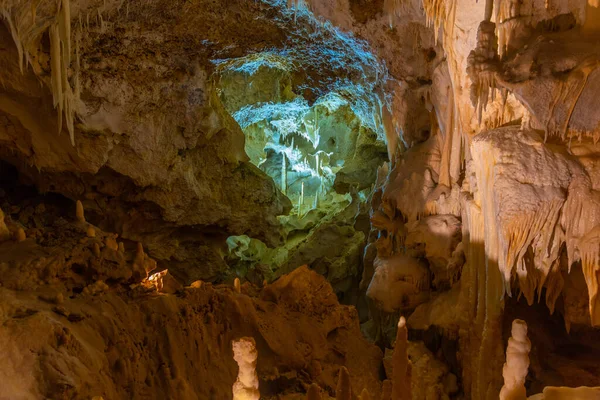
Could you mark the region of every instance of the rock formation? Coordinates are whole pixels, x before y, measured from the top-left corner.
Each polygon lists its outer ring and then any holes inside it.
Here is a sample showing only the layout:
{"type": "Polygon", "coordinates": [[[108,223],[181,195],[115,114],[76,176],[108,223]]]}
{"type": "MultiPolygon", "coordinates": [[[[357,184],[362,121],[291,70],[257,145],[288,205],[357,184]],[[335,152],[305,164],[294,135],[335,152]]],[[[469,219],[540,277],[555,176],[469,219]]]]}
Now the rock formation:
{"type": "Polygon", "coordinates": [[[0,5],[0,351],[0,399],[250,398],[283,399],[596,399],[600,383],[600,113],[596,104],[600,90],[600,2],[596,0],[487,0],[473,3],[444,0],[145,0],[1,0],[0,5]]]}

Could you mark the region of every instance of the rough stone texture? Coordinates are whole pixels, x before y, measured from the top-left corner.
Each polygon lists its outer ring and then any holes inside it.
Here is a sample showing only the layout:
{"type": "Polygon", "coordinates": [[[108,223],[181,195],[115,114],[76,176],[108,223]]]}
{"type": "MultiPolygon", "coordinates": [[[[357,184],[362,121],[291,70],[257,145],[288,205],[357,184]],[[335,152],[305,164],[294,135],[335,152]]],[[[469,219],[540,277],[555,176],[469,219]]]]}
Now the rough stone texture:
{"type": "MultiPolygon", "coordinates": [[[[119,4],[81,1],[71,4],[74,53],[78,52],[79,68],[72,64],[71,81],[78,79],[79,91],[75,101],[75,146],[70,146],[67,134],[57,135],[57,114],[49,100],[51,84],[48,49],[42,41],[23,42],[30,61],[23,74],[19,70],[19,56],[6,24],[0,27],[3,49],[0,55],[5,68],[0,79],[5,84],[0,97],[2,158],[18,166],[19,171],[44,191],[58,192],[73,199],[81,199],[94,222],[105,229],[118,232],[125,238],[144,242],[149,251],[164,265],[169,261],[183,279],[213,278],[222,265],[215,244],[232,234],[248,234],[274,245],[281,241],[275,216],[287,212],[290,205],[267,176],[247,161],[243,133],[221,104],[212,80],[216,60],[241,57],[254,52],[269,49],[293,49],[291,60],[303,64],[301,94],[310,99],[325,91],[332,82],[328,79],[338,67],[351,67],[347,74],[367,73],[367,79],[375,79],[376,66],[362,66],[344,52],[336,52],[337,65],[321,55],[343,43],[332,30],[325,30],[302,15],[295,24],[291,12],[273,2],[228,2],[226,7],[214,2],[155,2],[119,4]]],[[[36,23],[39,39],[57,11],[45,3],[38,7],[36,23]]],[[[26,2],[14,1],[2,6],[7,10],[7,21],[17,21],[27,7],[26,2]]]]}
{"type": "MultiPolygon", "coordinates": [[[[116,399],[143,396],[154,398],[229,398],[237,373],[230,344],[232,339],[248,335],[256,340],[259,353],[258,370],[262,395],[303,393],[312,381],[329,390],[334,390],[338,369],[343,365],[350,371],[355,392],[367,388],[372,393],[379,393],[378,369],[382,358],[381,351],[361,338],[356,311],[348,306],[341,306],[327,281],[320,275],[303,267],[262,289],[244,284],[239,295],[229,286],[213,286],[207,283],[184,289],[171,281],[167,290],[163,275],[160,282],[135,268],[141,257],[139,249],[132,252],[118,244],[114,234],[107,234],[96,227],[96,237],[86,237],[85,223],[58,218],[54,224],[28,230],[30,238],[21,243],[5,242],[0,245],[0,318],[2,322],[0,341],[4,361],[0,370],[3,383],[0,393],[1,398],[90,398],[94,396],[116,399]]],[[[48,205],[48,215],[55,208],[48,205]]],[[[10,227],[18,223],[8,220],[10,227]]]]}
{"type": "MultiPolygon", "coordinates": [[[[427,343],[439,361],[456,369],[464,398],[498,399],[507,329],[515,316],[528,322],[532,342],[531,365],[526,383],[527,395],[542,392],[544,386],[597,385],[597,327],[600,323],[599,273],[600,269],[599,120],[597,113],[599,16],[598,1],[453,1],[323,0],[307,1],[317,15],[369,42],[388,67],[391,79],[377,83],[384,70],[369,63],[347,63],[348,44],[329,23],[319,23],[303,10],[284,12],[283,1],[192,1],[128,3],[80,1],[72,4],[74,48],[80,55],[59,78],[76,90],[64,105],[66,126],[75,111],[74,148],[65,132],[57,137],[56,88],[56,39],[64,36],[64,24],[53,24],[61,4],[39,1],[34,24],[29,2],[14,0],[2,2],[0,96],[0,156],[39,188],[83,200],[88,220],[98,226],[94,239],[83,225],[40,220],[36,207],[14,210],[24,199],[0,207],[9,216],[2,230],[3,316],[11,330],[5,340],[26,370],[42,371],[30,381],[7,379],[44,392],[47,382],[57,382],[52,393],[67,393],[89,379],[82,375],[56,376],[56,369],[92,364],[94,351],[112,370],[114,389],[106,372],[107,390],[124,390],[128,362],[142,356],[152,368],[187,346],[171,348],[160,334],[187,344],[198,356],[188,323],[214,330],[212,349],[219,349],[218,333],[233,325],[253,330],[259,349],[259,378],[277,384],[264,386],[266,394],[304,392],[314,379],[332,396],[340,364],[362,371],[351,377],[378,393],[380,383],[373,373],[379,365],[379,351],[368,352],[368,374],[354,350],[374,349],[358,338],[354,312],[336,305],[333,291],[323,291],[325,280],[302,269],[261,290],[246,284],[238,296],[228,289],[200,288],[182,295],[150,295],[137,285],[147,271],[129,240],[120,248],[116,237],[102,233],[109,228],[130,239],[144,242],[150,255],[188,279],[203,275],[213,278],[224,268],[220,248],[226,235],[247,233],[275,245],[280,236],[274,217],[290,208],[270,179],[247,163],[241,131],[225,111],[211,78],[218,67],[210,61],[239,58],[271,49],[290,53],[297,68],[274,79],[279,89],[291,87],[311,103],[335,87],[341,73],[373,83],[372,89],[390,107],[382,107],[379,121],[385,127],[390,165],[381,169],[371,199],[371,222],[362,288],[379,288],[371,326],[384,333],[403,304],[404,289],[393,291],[394,285],[407,285],[418,309],[407,319],[414,334],[435,336],[427,343]],[[410,228],[447,215],[454,228],[413,238],[410,228]],[[77,339],[77,324],[91,330],[123,326],[122,332],[105,334],[108,343],[88,332],[97,347],[77,339]],[[140,330],[153,329],[145,344],[154,346],[156,357],[118,341],[129,328],[136,333],[130,343],[145,343],[140,330]],[[445,285],[432,286],[430,277],[445,268],[457,272],[445,285]],[[51,369],[55,347],[66,346],[65,364],[51,369]],[[414,249],[418,270],[407,272],[403,262],[414,249]],[[18,50],[24,49],[29,66],[20,74],[18,50]],[[307,366],[303,361],[316,350],[321,358],[307,366]],[[279,371],[261,369],[261,355],[279,371]],[[462,245],[453,249],[461,223],[462,245]],[[131,355],[119,359],[104,348],[131,355]],[[26,347],[37,348],[38,363],[26,347]],[[53,285],[51,293],[41,293],[45,284],[53,285]],[[517,304],[521,293],[528,304],[517,304]]],[[[180,357],[143,382],[163,395],[185,396],[193,369],[180,357]]],[[[214,383],[225,388],[235,376],[229,354],[221,353],[214,383]]],[[[432,388],[432,397],[441,396],[440,377],[417,367],[414,377],[432,388]]],[[[314,236],[336,241],[341,235],[314,236]]],[[[351,258],[361,253],[352,246],[351,258]]]]}

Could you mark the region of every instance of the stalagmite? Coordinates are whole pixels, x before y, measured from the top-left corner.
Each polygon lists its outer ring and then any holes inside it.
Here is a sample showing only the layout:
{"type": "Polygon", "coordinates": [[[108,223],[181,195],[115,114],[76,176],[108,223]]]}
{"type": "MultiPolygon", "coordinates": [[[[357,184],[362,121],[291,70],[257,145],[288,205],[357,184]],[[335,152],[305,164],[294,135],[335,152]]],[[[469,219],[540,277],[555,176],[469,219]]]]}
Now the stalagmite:
{"type": "Polygon", "coordinates": [[[367,389],[365,387],[359,397],[359,400],[372,400],[372,398],[369,393],[367,389]]]}
{"type": "Polygon", "coordinates": [[[87,237],[92,238],[94,238],[96,236],[96,232],[94,227],[91,225],[90,224],[87,228],[86,233],[87,237]]]}
{"type": "Polygon", "coordinates": [[[393,364],[392,387],[392,398],[395,400],[412,400],[411,377],[411,365],[408,356],[408,330],[406,326],[406,321],[404,317],[400,317],[397,333],[396,342],[394,350],[392,362],[393,364]]]}
{"type": "Polygon", "coordinates": [[[1,208],[0,211],[0,242],[4,241],[9,240],[11,236],[10,232],[7,227],[4,219],[5,217],[3,212],[1,208]]]}
{"type": "Polygon", "coordinates": [[[393,386],[392,381],[388,379],[383,381],[382,388],[381,400],[392,400],[392,396],[393,386]]]}
{"type": "Polygon", "coordinates": [[[322,400],[321,391],[318,385],[314,383],[309,387],[306,398],[306,400],[322,400]]]}
{"type": "Polygon", "coordinates": [[[509,339],[506,354],[506,362],[503,367],[504,386],[502,388],[500,394],[500,400],[526,400],[525,380],[528,374],[529,360],[529,353],[531,349],[531,344],[527,336],[527,325],[525,321],[517,319],[512,322],[512,335],[509,339]]]}
{"type": "Polygon", "coordinates": [[[93,244],[93,252],[96,257],[100,257],[101,254],[99,245],[97,242],[93,244]]]}
{"type": "Polygon", "coordinates": [[[118,251],[118,244],[114,236],[107,236],[105,239],[105,246],[114,251],[118,251]]]}
{"type": "Polygon", "coordinates": [[[76,217],[77,221],[85,223],[86,222],[84,214],[84,209],[82,204],[80,200],[77,200],[76,205],[76,217]]]}
{"type": "Polygon", "coordinates": [[[336,395],[335,400],[352,400],[352,391],[350,377],[348,371],[346,367],[342,366],[339,371],[338,380],[336,390],[336,395]]]}
{"type": "Polygon", "coordinates": [[[16,237],[17,242],[21,242],[25,240],[26,240],[26,236],[25,232],[22,227],[17,228],[16,237]]]}
{"type": "Polygon", "coordinates": [[[259,400],[260,397],[258,377],[256,373],[256,366],[258,354],[256,348],[256,344],[253,338],[247,337],[232,341],[232,346],[235,360],[238,364],[239,370],[237,379],[233,386],[233,400],[259,400]]]}
{"type": "Polygon", "coordinates": [[[236,293],[241,293],[241,288],[240,279],[236,277],[234,281],[234,289],[236,293]]]}

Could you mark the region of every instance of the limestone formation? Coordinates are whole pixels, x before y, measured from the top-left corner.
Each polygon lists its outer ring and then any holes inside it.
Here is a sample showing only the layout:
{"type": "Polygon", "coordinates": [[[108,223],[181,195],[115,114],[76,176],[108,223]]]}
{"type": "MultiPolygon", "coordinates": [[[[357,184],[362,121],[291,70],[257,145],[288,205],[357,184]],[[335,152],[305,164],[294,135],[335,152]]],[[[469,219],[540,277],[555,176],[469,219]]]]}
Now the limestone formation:
{"type": "Polygon", "coordinates": [[[21,242],[25,240],[26,240],[26,234],[23,228],[19,227],[17,230],[15,237],[17,242],[21,242]]]}
{"type": "Polygon", "coordinates": [[[4,0],[0,2],[0,363],[0,399],[209,399],[213,398],[284,399],[527,399],[597,398],[600,385],[600,175],[600,1],[551,0],[196,0],[192,1],[4,0]]]}
{"type": "Polygon", "coordinates": [[[412,399],[411,378],[411,366],[407,351],[408,347],[408,330],[406,325],[406,321],[404,317],[400,317],[398,325],[398,329],[392,362],[393,364],[392,389],[392,399],[407,400],[412,399]]]}
{"type": "Polygon", "coordinates": [[[234,357],[239,369],[238,376],[233,386],[233,400],[258,400],[260,397],[258,377],[256,373],[256,364],[258,355],[255,342],[253,338],[245,337],[232,342],[234,357]]]}
{"type": "Polygon", "coordinates": [[[529,353],[531,349],[531,344],[527,336],[527,324],[521,320],[514,320],[512,324],[512,334],[508,341],[506,353],[506,361],[503,368],[504,385],[500,392],[500,400],[513,400],[526,399],[525,380],[527,376],[529,364],[529,353]]]}
{"type": "Polygon", "coordinates": [[[348,371],[343,365],[340,369],[338,376],[338,380],[336,390],[336,400],[349,400],[353,399],[352,388],[348,371]]]}
{"type": "Polygon", "coordinates": [[[3,241],[9,239],[11,235],[10,232],[7,227],[5,221],[5,216],[1,208],[0,211],[0,241],[3,241]]]}

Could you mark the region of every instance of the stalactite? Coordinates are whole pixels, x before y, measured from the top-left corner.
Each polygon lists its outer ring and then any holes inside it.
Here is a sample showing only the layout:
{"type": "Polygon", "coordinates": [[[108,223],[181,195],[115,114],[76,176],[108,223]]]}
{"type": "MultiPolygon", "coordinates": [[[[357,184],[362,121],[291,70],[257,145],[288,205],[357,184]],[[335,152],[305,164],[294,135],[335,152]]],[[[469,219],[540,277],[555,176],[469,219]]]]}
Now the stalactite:
{"type": "Polygon", "coordinates": [[[298,216],[301,217],[302,215],[302,210],[304,203],[304,182],[302,182],[301,185],[301,192],[298,201],[298,216]]]}
{"type": "Polygon", "coordinates": [[[463,376],[466,380],[465,385],[469,396],[474,399],[487,398],[489,393],[499,390],[501,383],[497,374],[501,367],[498,361],[501,350],[501,329],[503,305],[503,283],[498,264],[499,241],[496,214],[492,198],[493,172],[493,157],[489,148],[485,147],[472,148],[473,161],[469,166],[475,175],[477,191],[474,199],[466,202],[463,208],[463,219],[466,223],[465,233],[469,239],[465,254],[467,262],[463,269],[463,274],[468,281],[468,285],[477,288],[465,295],[466,309],[473,309],[474,313],[466,317],[469,322],[468,343],[465,344],[467,354],[463,376]]]}
{"type": "Polygon", "coordinates": [[[546,127],[546,136],[551,135],[559,136],[563,141],[571,137],[569,134],[569,123],[578,101],[586,86],[590,74],[600,65],[599,61],[591,59],[587,59],[576,67],[568,76],[566,80],[559,81],[559,86],[558,93],[554,93],[550,109],[548,121],[546,127]],[[563,106],[568,104],[568,110],[563,121],[562,119],[562,113],[556,113],[557,106],[563,106]]]}
{"type": "Polygon", "coordinates": [[[283,194],[287,196],[287,167],[286,156],[285,152],[282,152],[282,161],[281,182],[281,189],[283,194]]]}
{"type": "Polygon", "coordinates": [[[470,97],[472,103],[476,109],[479,122],[481,124],[483,112],[487,107],[489,99],[495,100],[496,83],[495,74],[498,68],[498,54],[495,32],[495,24],[488,21],[484,21],[479,24],[477,39],[477,47],[469,54],[467,62],[467,72],[472,81],[470,97]]]}
{"type": "Polygon", "coordinates": [[[506,353],[506,361],[503,367],[503,371],[504,385],[501,390],[499,400],[527,400],[525,385],[525,380],[528,374],[529,360],[529,353],[531,349],[531,344],[527,336],[527,325],[525,321],[517,319],[512,322],[512,329],[511,338],[509,338],[506,353]]]}
{"type": "Polygon", "coordinates": [[[401,12],[403,4],[404,4],[404,0],[384,0],[384,13],[388,16],[390,29],[392,29],[394,26],[395,19],[401,16],[401,12]]]}
{"type": "Polygon", "coordinates": [[[37,23],[36,9],[39,2],[19,2],[8,8],[0,4],[0,14],[7,23],[18,53],[20,71],[24,72],[24,64],[31,64],[29,52],[31,46],[38,45],[39,38],[45,29],[48,29],[50,40],[50,61],[51,75],[50,86],[53,97],[53,105],[57,109],[58,125],[58,132],[62,130],[63,116],[65,119],[71,142],[74,146],[74,109],[77,98],[72,91],[69,81],[69,71],[72,53],[71,38],[71,12],[69,0],[60,0],[57,13],[54,19],[49,25],[46,21],[37,23]]]}
{"type": "Polygon", "coordinates": [[[525,286],[526,279],[533,279],[532,274],[528,274],[524,261],[525,254],[530,245],[536,240],[535,247],[544,252],[551,246],[551,240],[559,239],[558,234],[554,234],[560,215],[560,211],[564,201],[557,199],[540,205],[536,210],[512,221],[501,229],[504,245],[504,256],[499,259],[499,267],[503,275],[507,291],[510,293],[510,281],[513,269],[516,265],[516,272],[520,282],[520,286],[529,304],[533,303],[534,291],[538,285],[542,286],[545,281],[552,263],[558,258],[558,241],[555,245],[556,251],[553,255],[554,259],[543,260],[539,259],[536,265],[543,275],[540,282],[535,281],[525,286]],[[539,269],[545,264],[545,269],[539,269]]]}
{"type": "Polygon", "coordinates": [[[305,8],[308,6],[307,0],[288,0],[287,2],[287,6],[294,9],[294,20],[296,23],[297,19],[297,14],[300,9],[305,8]]]}
{"type": "Polygon", "coordinates": [[[592,326],[600,326],[600,300],[599,293],[600,271],[600,226],[597,226],[583,237],[578,245],[579,253],[581,257],[583,274],[584,274],[588,291],[589,301],[589,309],[592,326]]]}
{"type": "Polygon", "coordinates": [[[446,18],[446,11],[445,7],[444,0],[423,0],[423,6],[426,17],[426,21],[427,27],[433,27],[434,33],[435,42],[437,43],[440,29],[442,25],[446,18]]]}

